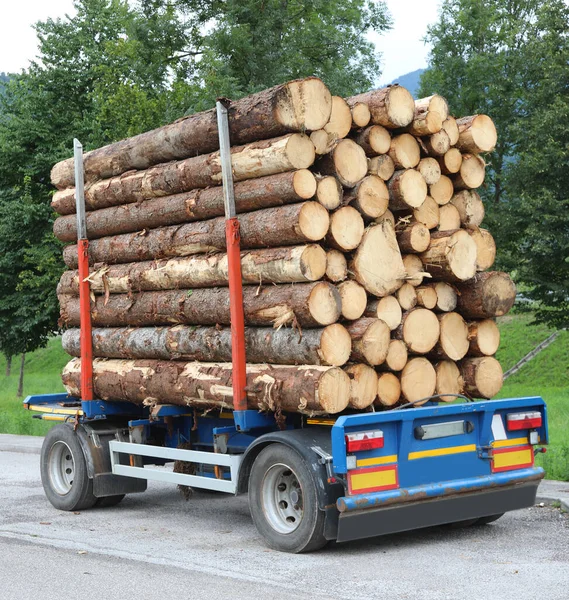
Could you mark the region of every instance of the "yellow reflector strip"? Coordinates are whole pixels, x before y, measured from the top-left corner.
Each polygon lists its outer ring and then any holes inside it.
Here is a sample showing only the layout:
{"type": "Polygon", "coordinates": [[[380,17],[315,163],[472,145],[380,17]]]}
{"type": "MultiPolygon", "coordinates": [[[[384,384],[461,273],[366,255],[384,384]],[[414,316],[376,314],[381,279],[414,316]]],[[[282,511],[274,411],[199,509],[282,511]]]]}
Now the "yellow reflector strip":
{"type": "Polygon", "coordinates": [[[422,451],[412,452],[408,454],[408,460],[421,459],[421,458],[434,457],[448,455],[471,452],[476,452],[476,444],[471,444],[469,445],[465,445],[446,448],[442,448],[422,451]]]}
{"type": "Polygon", "coordinates": [[[334,425],[336,421],[335,419],[319,418],[309,418],[306,422],[311,425],[321,425],[332,426],[334,425]]]}
{"type": "Polygon", "coordinates": [[[528,443],[527,437],[522,437],[521,438],[517,438],[495,441],[491,443],[494,448],[499,448],[516,446],[525,445],[528,443]]]}
{"type": "Polygon", "coordinates": [[[79,408],[54,408],[53,406],[39,405],[28,405],[27,409],[31,411],[55,414],[76,416],[74,415],[83,415],[83,410],[79,408]]]}
{"type": "Polygon", "coordinates": [[[356,463],[357,467],[362,467],[379,465],[393,463],[397,463],[397,455],[389,455],[389,456],[366,458],[367,459],[359,459],[356,463]]]}
{"type": "Polygon", "coordinates": [[[46,414],[42,416],[42,420],[48,421],[52,421],[63,422],[67,419],[67,415],[46,414]]]}
{"type": "Polygon", "coordinates": [[[504,451],[493,454],[492,468],[493,472],[497,472],[507,470],[512,470],[516,468],[521,468],[533,465],[534,454],[532,447],[526,447],[520,450],[504,451]]]}
{"type": "Polygon", "coordinates": [[[398,488],[397,466],[390,467],[385,467],[377,469],[364,469],[357,471],[353,471],[348,474],[349,484],[349,493],[352,494],[383,490],[398,488]]]}

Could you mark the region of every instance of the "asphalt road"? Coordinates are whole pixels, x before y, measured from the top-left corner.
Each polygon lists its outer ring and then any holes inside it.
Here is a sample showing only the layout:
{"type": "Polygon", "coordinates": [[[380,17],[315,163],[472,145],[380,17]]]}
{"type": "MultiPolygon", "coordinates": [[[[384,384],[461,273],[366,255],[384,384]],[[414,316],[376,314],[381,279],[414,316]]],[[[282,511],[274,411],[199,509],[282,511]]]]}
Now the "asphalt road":
{"type": "Polygon", "coordinates": [[[566,600],[569,596],[569,517],[553,507],[537,507],[508,514],[493,525],[459,530],[435,528],[347,544],[332,544],[319,553],[288,556],[265,548],[250,519],[246,498],[198,491],[186,502],[172,486],[151,483],[147,493],[129,496],[118,507],[74,513],[57,512],[45,499],[39,476],[39,455],[0,450],[0,598],[4,600],[51,599],[114,600],[222,599],[316,599],[511,600],[566,600]]]}

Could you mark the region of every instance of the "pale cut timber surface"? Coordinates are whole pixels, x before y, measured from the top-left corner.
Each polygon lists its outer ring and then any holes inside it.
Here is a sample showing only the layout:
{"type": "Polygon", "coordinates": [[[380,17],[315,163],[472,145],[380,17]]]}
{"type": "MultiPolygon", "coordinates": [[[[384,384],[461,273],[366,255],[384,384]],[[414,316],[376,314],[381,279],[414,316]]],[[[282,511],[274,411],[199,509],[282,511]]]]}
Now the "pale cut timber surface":
{"type": "Polygon", "coordinates": [[[495,358],[488,356],[473,358],[465,358],[458,364],[464,381],[465,391],[468,395],[474,398],[493,398],[500,390],[503,383],[503,372],[500,364],[495,358]]]}
{"type": "Polygon", "coordinates": [[[367,127],[356,134],[354,139],[364,150],[368,157],[373,157],[379,155],[385,154],[389,151],[391,144],[391,137],[389,131],[385,128],[379,125],[373,125],[368,127],[367,127]]]}
{"type": "Polygon", "coordinates": [[[468,354],[471,356],[492,356],[497,352],[500,341],[500,332],[498,327],[493,319],[485,319],[480,321],[473,321],[468,323],[469,335],[469,350],[468,354]]]}
{"type": "Polygon", "coordinates": [[[371,113],[367,104],[362,102],[358,102],[351,106],[352,120],[353,122],[352,127],[360,128],[365,127],[370,123],[371,117],[371,113]]]}
{"type": "Polygon", "coordinates": [[[440,131],[429,136],[422,138],[422,140],[428,156],[442,156],[450,149],[450,139],[445,130],[441,129],[440,131]]]}
{"type": "Polygon", "coordinates": [[[411,208],[417,208],[421,206],[427,197],[427,185],[422,175],[414,169],[397,170],[388,182],[389,196],[389,208],[392,210],[405,210],[411,208]]]}
{"type": "Polygon", "coordinates": [[[396,169],[408,169],[418,166],[420,159],[420,146],[414,137],[407,133],[399,135],[392,138],[390,148],[388,154],[392,159],[396,169]]]}
{"type": "Polygon", "coordinates": [[[314,170],[324,175],[332,175],[336,176],[343,186],[350,188],[355,186],[367,173],[367,158],[364,151],[357,143],[350,139],[341,139],[329,153],[319,159],[314,166],[314,170]]]}
{"type": "Polygon", "coordinates": [[[495,262],[496,254],[496,245],[493,237],[488,230],[473,226],[474,227],[467,227],[467,231],[475,242],[477,247],[477,261],[476,263],[477,271],[485,271],[491,268],[495,262]]]}
{"type": "Polygon", "coordinates": [[[459,212],[461,222],[463,226],[479,226],[483,221],[485,214],[484,205],[478,193],[473,190],[462,190],[452,196],[451,203],[456,207],[459,212]]]}
{"type": "MultiPolygon", "coordinates": [[[[86,212],[86,222],[89,239],[125,233],[207,219],[224,215],[223,191],[222,187],[217,186],[211,188],[198,190],[131,203],[101,208],[86,212]]],[[[236,211],[242,213],[299,202],[310,199],[319,191],[313,174],[305,169],[236,183],[234,187],[236,211]]],[[[60,194],[60,202],[52,201],[52,207],[57,211],[66,215],[55,220],[53,233],[62,241],[71,242],[77,239],[74,189],[60,194]]]]}
{"type": "Polygon", "coordinates": [[[310,133],[310,139],[313,144],[317,155],[322,155],[330,152],[338,140],[332,135],[328,134],[328,132],[323,129],[319,129],[310,133]]]}
{"type": "MultiPolygon", "coordinates": [[[[439,220],[438,231],[444,231],[455,230],[461,228],[461,219],[457,208],[452,204],[449,203],[439,207],[439,220]]],[[[471,236],[476,241],[472,233],[471,236]]]]}
{"type": "Polygon", "coordinates": [[[357,95],[352,97],[347,100],[351,107],[358,102],[363,102],[367,104],[371,114],[371,123],[392,129],[404,127],[411,123],[413,119],[415,106],[413,98],[409,91],[402,87],[397,85],[391,86],[357,95]]]}
{"type": "Polygon", "coordinates": [[[316,200],[328,210],[331,211],[337,209],[342,204],[343,194],[343,189],[341,184],[334,176],[317,176],[316,200]]]}
{"type": "Polygon", "coordinates": [[[476,154],[485,152],[489,152],[493,150],[497,141],[497,134],[495,126],[491,118],[486,115],[475,115],[458,119],[457,124],[459,132],[459,138],[456,144],[459,149],[463,151],[476,154]]]}
{"type": "Polygon", "coordinates": [[[344,203],[348,204],[357,209],[365,220],[373,220],[384,214],[388,207],[389,201],[389,192],[387,187],[383,180],[377,175],[367,175],[352,189],[347,191],[344,197],[344,203]]]}
{"type": "Polygon", "coordinates": [[[436,159],[432,157],[428,157],[421,159],[417,167],[417,169],[421,174],[425,180],[428,185],[432,185],[436,184],[439,180],[441,176],[441,169],[436,159]]]}
{"type": "Polygon", "coordinates": [[[460,229],[455,231],[443,231],[432,233],[429,249],[423,253],[419,255],[425,268],[435,279],[450,282],[456,282],[465,281],[472,278],[476,272],[476,244],[465,230],[460,229]]]}
{"type": "Polygon", "coordinates": [[[417,296],[417,303],[418,305],[431,310],[435,309],[437,306],[437,294],[435,289],[433,285],[422,285],[415,288],[417,296]]]}
{"type": "Polygon", "coordinates": [[[332,108],[330,118],[327,124],[323,128],[328,134],[337,139],[341,139],[346,137],[352,128],[352,114],[350,108],[345,100],[338,96],[332,96],[332,108]]]}
{"type": "MultiPolygon", "coordinates": [[[[231,408],[233,403],[232,376],[233,368],[231,363],[208,363],[171,361],[95,359],[93,363],[93,385],[96,396],[104,400],[126,401],[141,405],[170,404],[186,406],[231,408]]],[[[248,364],[247,369],[247,400],[250,408],[262,411],[276,411],[299,412],[307,414],[334,414],[347,408],[350,397],[350,379],[339,367],[306,366],[260,365],[248,364]]],[[[63,369],[62,380],[69,394],[80,397],[80,369],[81,359],[75,358],[63,369]]]]}
{"type": "Polygon", "coordinates": [[[344,371],[348,376],[350,380],[350,393],[349,406],[354,409],[361,410],[370,406],[374,401],[377,394],[377,382],[378,378],[377,374],[373,368],[367,365],[358,363],[345,367],[344,371]]]}
{"type": "Polygon", "coordinates": [[[379,217],[374,221],[379,224],[380,224],[384,221],[389,221],[395,229],[396,224],[396,220],[394,214],[390,211],[392,210],[387,209],[384,214],[379,217]]]}
{"type": "Polygon", "coordinates": [[[444,395],[438,399],[444,402],[451,402],[457,399],[456,394],[462,394],[464,386],[460,371],[456,363],[451,360],[444,360],[436,364],[435,368],[436,376],[436,393],[444,395]]]}
{"type": "Polygon", "coordinates": [[[462,158],[462,162],[459,170],[453,178],[453,185],[456,190],[463,189],[475,189],[479,187],[483,184],[485,176],[485,164],[483,160],[480,156],[472,154],[463,154],[462,158]]]}
{"type": "Polygon", "coordinates": [[[386,182],[393,176],[395,170],[395,166],[392,159],[386,154],[368,159],[368,174],[377,175],[386,182]]]}
{"type": "MultiPolygon", "coordinates": [[[[193,290],[171,290],[156,292],[142,292],[134,295],[126,294],[113,294],[107,300],[102,296],[97,296],[91,304],[93,326],[105,327],[146,326],[183,324],[190,325],[230,325],[229,288],[204,288],[193,290]]],[[[245,323],[254,326],[281,326],[287,324],[304,327],[321,327],[337,322],[341,313],[341,299],[338,291],[332,284],[324,282],[271,286],[260,289],[256,286],[245,286],[243,290],[245,323]]],[[[79,298],[67,295],[59,295],[61,323],[69,327],[77,327],[80,321],[79,298]]]]}
{"type": "Polygon", "coordinates": [[[414,406],[420,406],[428,401],[429,397],[434,394],[436,387],[436,373],[432,364],[425,357],[416,357],[410,359],[400,374],[401,390],[403,398],[408,402],[414,402],[414,406]]]}
{"type": "Polygon", "coordinates": [[[411,124],[406,127],[405,131],[415,136],[425,136],[439,132],[442,128],[443,119],[439,113],[432,110],[418,115],[416,114],[411,124]]]}
{"type": "Polygon", "coordinates": [[[368,292],[379,297],[387,296],[397,290],[403,283],[405,272],[401,255],[397,242],[393,225],[388,221],[383,221],[382,223],[368,227],[365,232],[361,242],[354,254],[350,269],[353,273],[356,280],[365,287],[368,292]]]}
{"type": "MultiPolygon", "coordinates": [[[[191,327],[179,325],[172,327],[103,328],[93,330],[93,352],[95,357],[122,359],[146,359],[215,362],[231,362],[231,327],[191,327]]],[[[256,327],[245,327],[246,358],[249,363],[300,364],[342,366],[349,360],[352,344],[350,335],[342,325],[336,323],[320,329],[305,329],[301,333],[295,329],[283,327],[279,329],[256,327]]],[[[72,356],[80,357],[80,329],[70,329],[63,332],[62,343],[64,350],[72,356]]]]}
{"type": "Polygon", "coordinates": [[[424,278],[430,276],[425,270],[422,261],[416,254],[408,254],[403,256],[403,261],[406,273],[405,282],[415,287],[422,285],[424,278]]]}
{"type": "Polygon", "coordinates": [[[462,153],[456,148],[452,147],[442,156],[436,158],[440,167],[441,172],[446,175],[454,174],[460,171],[460,168],[462,164],[462,153]]]}
{"type": "Polygon", "coordinates": [[[394,406],[399,400],[401,393],[401,385],[397,376],[392,373],[386,372],[384,373],[380,373],[378,377],[376,405],[388,407],[394,406]]]}
{"type": "Polygon", "coordinates": [[[467,353],[469,348],[468,327],[461,315],[455,312],[449,312],[437,315],[440,323],[440,335],[439,340],[431,352],[434,357],[438,359],[447,359],[457,361],[463,358],[467,353]]]}
{"type": "MultiPolygon", "coordinates": [[[[285,83],[233,102],[229,106],[228,116],[231,144],[240,145],[258,140],[277,137],[292,131],[302,132],[320,129],[328,122],[332,107],[331,95],[322,81],[314,77],[285,83]]],[[[83,158],[86,182],[113,177],[134,169],[145,169],[152,165],[191,156],[207,154],[219,149],[216,109],[188,116],[165,126],[87,153],[83,158]]],[[[52,183],[59,188],[74,186],[74,164],[72,158],[56,164],[51,173],[52,183]]]]}
{"type": "Polygon", "coordinates": [[[437,282],[432,284],[437,294],[437,300],[436,309],[443,312],[449,312],[454,311],[457,305],[457,293],[455,288],[451,284],[443,282],[437,282]]]}
{"type": "Polygon", "coordinates": [[[430,196],[426,196],[424,202],[418,207],[413,210],[413,218],[418,222],[423,224],[430,230],[434,229],[438,227],[440,216],[439,204],[430,196]]]}
{"type": "Polygon", "coordinates": [[[364,287],[355,281],[351,280],[346,280],[338,285],[338,291],[339,291],[342,303],[342,308],[341,312],[344,319],[351,320],[359,319],[363,315],[367,305],[367,295],[364,287]]]}
{"type": "Polygon", "coordinates": [[[454,188],[452,180],[445,175],[441,175],[439,179],[435,184],[432,184],[429,188],[429,194],[435,201],[440,206],[444,205],[451,201],[454,193],[454,188]]]}
{"type": "Polygon", "coordinates": [[[442,129],[446,132],[449,137],[450,142],[451,146],[455,146],[458,141],[459,137],[459,132],[457,123],[455,118],[449,115],[443,122],[442,129]]]}
{"type": "Polygon", "coordinates": [[[437,112],[440,116],[443,122],[448,118],[449,114],[448,104],[445,98],[435,93],[434,95],[416,100],[415,101],[415,117],[425,114],[431,111],[437,112]]]}
{"type": "Polygon", "coordinates": [[[386,359],[381,368],[386,368],[392,371],[397,372],[402,370],[408,362],[408,354],[407,347],[402,340],[392,339],[390,342],[386,359]]]}
{"type": "MultiPolygon", "coordinates": [[[[226,225],[224,216],[214,219],[149,230],[143,234],[135,233],[107,237],[92,241],[89,246],[89,256],[91,264],[100,263],[116,264],[221,251],[226,250],[226,225]]],[[[308,202],[266,209],[244,214],[239,217],[241,233],[241,247],[245,249],[293,245],[322,240],[325,236],[330,224],[329,212],[317,202],[308,202]]],[[[77,247],[74,245],[65,247],[63,255],[65,263],[71,268],[77,268],[77,247]]],[[[360,220],[360,216],[355,209],[351,209],[360,220]]]]}
{"type": "Polygon", "coordinates": [[[390,339],[390,329],[384,321],[379,319],[364,317],[345,325],[351,337],[352,343],[352,353],[349,361],[366,363],[374,366],[382,364],[385,360],[387,355],[390,339]]]}
{"type": "Polygon", "coordinates": [[[417,295],[414,286],[409,283],[404,283],[395,293],[397,299],[403,311],[407,311],[413,309],[417,304],[417,295]]]}
{"type": "Polygon", "coordinates": [[[478,274],[470,281],[456,285],[458,292],[457,309],[464,317],[472,319],[480,319],[491,318],[505,315],[513,306],[516,296],[516,287],[508,274],[503,272],[485,272],[478,274]]]}
{"type": "Polygon", "coordinates": [[[376,317],[386,323],[390,330],[394,330],[401,324],[402,312],[400,304],[394,296],[386,296],[378,300],[371,300],[368,304],[365,315],[369,317],[376,317]]]}
{"type": "Polygon", "coordinates": [[[326,235],[326,243],[330,246],[341,251],[351,251],[358,247],[362,239],[365,227],[364,221],[359,211],[355,208],[351,206],[343,206],[330,215],[330,222],[328,232],[326,235]]]}
{"type": "MultiPolygon", "coordinates": [[[[97,294],[114,293],[127,293],[139,291],[155,291],[171,289],[188,289],[221,286],[228,285],[229,277],[228,259],[226,254],[214,254],[131,263],[108,266],[104,265],[94,269],[89,275],[90,291],[97,294]]],[[[293,283],[319,280],[324,276],[326,267],[326,253],[319,245],[308,246],[288,247],[246,251],[241,252],[242,279],[244,284],[293,283]]],[[[62,276],[58,288],[58,294],[79,294],[79,275],[77,271],[65,271],[62,276]]]]}
{"type": "Polygon", "coordinates": [[[431,311],[424,308],[415,308],[402,314],[402,324],[394,331],[393,337],[404,341],[410,353],[417,354],[428,354],[436,345],[440,335],[440,325],[436,315],[431,311]]]}
{"type": "Polygon", "coordinates": [[[326,265],[326,276],[331,282],[338,283],[344,281],[348,275],[347,261],[344,254],[337,250],[331,249],[326,251],[327,264],[326,265]]]}
{"type": "Polygon", "coordinates": [[[422,223],[416,222],[397,229],[397,240],[402,253],[420,253],[424,251],[429,247],[430,239],[430,233],[428,228],[422,223]]]}

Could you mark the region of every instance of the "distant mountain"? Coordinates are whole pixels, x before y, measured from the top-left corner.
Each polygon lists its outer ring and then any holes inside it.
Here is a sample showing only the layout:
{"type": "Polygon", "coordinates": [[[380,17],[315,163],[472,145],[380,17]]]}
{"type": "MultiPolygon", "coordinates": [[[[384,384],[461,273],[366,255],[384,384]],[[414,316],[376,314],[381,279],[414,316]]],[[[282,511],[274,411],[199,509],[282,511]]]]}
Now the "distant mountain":
{"type": "Polygon", "coordinates": [[[397,83],[404,87],[408,89],[416,99],[420,83],[420,79],[421,75],[426,69],[418,69],[412,72],[407,73],[395,79],[390,83],[397,83]]]}

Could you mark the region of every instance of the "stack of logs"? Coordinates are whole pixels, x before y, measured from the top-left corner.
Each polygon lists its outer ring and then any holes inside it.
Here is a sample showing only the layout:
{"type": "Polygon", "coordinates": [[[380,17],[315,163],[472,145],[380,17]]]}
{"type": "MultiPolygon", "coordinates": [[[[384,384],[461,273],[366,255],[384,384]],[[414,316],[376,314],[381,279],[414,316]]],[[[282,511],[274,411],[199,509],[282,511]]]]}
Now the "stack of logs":
{"type": "MultiPolygon", "coordinates": [[[[496,131],[489,116],[451,117],[445,99],[438,95],[415,101],[406,89],[396,85],[344,99],[332,95],[318,78],[310,78],[287,83],[230,104],[229,117],[235,200],[241,228],[248,400],[251,409],[333,415],[347,409],[372,410],[412,402],[418,405],[436,393],[449,402],[458,394],[489,399],[501,389],[502,371],[494,356],[500,340],[494,318],[507,313],[515,300],[515,288],[508,274],[488,271],[495,259],[495,243],[490,233],[480,227],[485,208],[476,190],[484,182],[485,162],[480,155],[495,148],[496,131]]],[[[214,109],[184,118],[169,125],[85,154],[87,229],[90,245],[95,394],[100,398],[149,405],[166,403],[210,408],[232,407],[230,314],[223,196],[216,115],[214,109]]],[[[75,358],[64,368],[63,381],[69,393],[80,396],[79,278],[77,270],[64,272],[58,288],[64,349],[75,358]]],[[[51,180],[58,189],[51,204],[59,215],[53,231],[63,242],[76,242],[73,161],[69,159],[54,166],[51,180]]],[[[76,244],[65,247],[64,261],[71,270],[78,267],[76,244]]]]}

